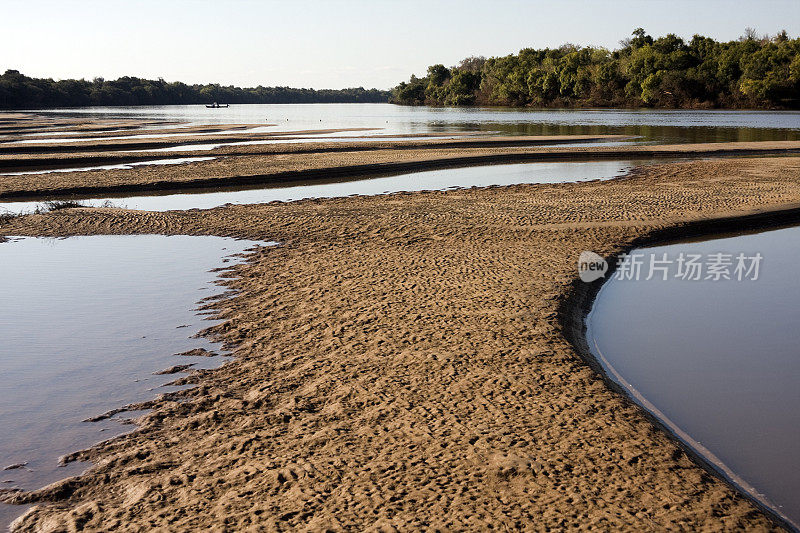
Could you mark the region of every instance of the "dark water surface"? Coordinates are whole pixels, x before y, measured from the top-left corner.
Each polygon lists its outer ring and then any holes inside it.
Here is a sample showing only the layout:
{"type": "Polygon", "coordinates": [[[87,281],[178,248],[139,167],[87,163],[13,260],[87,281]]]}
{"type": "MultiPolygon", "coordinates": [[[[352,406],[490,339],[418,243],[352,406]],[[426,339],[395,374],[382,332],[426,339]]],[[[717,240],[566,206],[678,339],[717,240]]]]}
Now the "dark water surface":
{"type": "MultiPolygon", "coordinates": [[[[224,363],[225,357],[191,357],[174,355],[197,347],[218,351],[218,345],[191,336],[213,323],[196,314],[197,301],[223,291],[210,269],[234,264],[238,258],[223,259],[251,247],[256,243],[225,238],[145,235],[77,237],[65,239],[21,238],[0,244],[0,436],[0,487],[34,489],[85,470],[86,463],[58,467],[58,458],[134,428],[119,421],[131,416],[125,412],[101,423],[82,421],[131,403],[149,400],[162,393],[179,389],[165,385],[184,374],[152,375],[174,365],[194,363],[196,368],[212,368],[224,363]],[[6,466],[24,463],[25,467],[3,470],[6,466]]],[[[0,530],[25,509],[0,504],[0,530]]]]}
{"type": "Polygon", "coordinates": [[[611,279],[601,288],[587,321],[588,343],[614,379],[630,391],[636,401],[646,406],[733,480],[760,495],[796,523],[800,523],[800,275],[800,227],[643,249],[645,257],[654,252],[659,260],[666,252],[668,260],[684,254],[743,253],[750,258],[759,252],[763,257],[758,279],[689,281],[673,278],[678,269],[674,266],[665,282],[660,271],[649,281],[611,279]]]}

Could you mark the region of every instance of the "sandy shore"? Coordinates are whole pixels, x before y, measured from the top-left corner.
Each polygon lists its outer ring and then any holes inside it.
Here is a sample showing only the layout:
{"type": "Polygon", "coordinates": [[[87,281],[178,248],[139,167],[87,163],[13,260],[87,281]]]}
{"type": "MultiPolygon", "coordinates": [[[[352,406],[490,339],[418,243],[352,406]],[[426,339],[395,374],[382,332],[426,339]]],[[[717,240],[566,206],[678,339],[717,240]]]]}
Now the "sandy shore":
{"type": "MultiPolygon", "coordinates": [[[[0,199],[32,199],[152,191],[178,190],[228,186],[254,186],[275,183],[286,183],[315,179],[350,178],[463,166],[529,162],[615,160],[663,158],[671,159],[747,155],[782,155],[800,152],[800,141],[783,141],[637,146],[583,147],[551,147],[538,145],[549,142],[538,138],[498,138],[361,143],[357,146],[327,146],[323,143],[300,143],[288,148],[272,148],[254,147],[236,155],[203,151],[181,154],[177,157],[212,156],[214,160],[167,166],[143,166],[130,169],[51,173],[39,175],[0,175],[0,199]]],[[[162,153],[157,158],[169,157],[162,153]]]]}
{"type": "Polygon", "coordinates": [[[249,156],[298,156],[304,154],[323,154],[388,150],[407,150],[432,151],[456,148],[461,149],[480,148],[484,149],[521,147],[528,148],[543,146],[581,143],[601,140],[605,138],[591,137],[574,138],[568,142],[558,137],[484,137],[468,139],[445,139],[428,138],[417,140],[381,140],[381,136],[373,135],[371,141],[319,141],[309,142],[308,137],[296,138],[280,137],[280,141],[293,140],[289,143],[250,145],[223,145],[212,149],[194,150],[174,152],[113,150],[99,151],[101,147],[93,147],[94,151],[39,154],[22,154],[18,153],[0,154],[0,173],[55,168],[64,168],[125,163],[167,158],[204,157],[224,158],[230,164],[235,157],[240,161],[249,156]]]}
{"type": "MultiPolygon", "coordinates": [[[[108,209],[78,209],[12,219],[0,226],[0,235],[50,235],[150,233],[219,235],[281,241],[281,247],[260,250],[225,275],[237,296],[210,303],[225,322],[207,332],[235,348],[236,360],[218,370],[192,373],[178,382],[198,384],[193,390],[154,400],[138,431],[71,456],[96,463],[89,473],[31,493],[6,495],[15,502],[39,502],[16,524],[20,529],[248,529],[485,529],[766,530],[778,528],[765,513],[710,473],[586,363],[581,353],[579,316],[591,290],[575,283],[577,256],[586,249],[608,256],[666,232],[685,233],[716,219],[800,207],[800,157],[764,159],[727,159],[649,166],[626,178],[602,182],[520,186],[225,207],[207,211],[147,213],[108,209]]],[[[752,224],[797,218],[794,210],[752,224]]],[[[719,228],[745,224],[726,221],[719,228]]]]}
{"type": "MultiPolygon", "coordinates": [[[[153,124],[143,130],[144,123],[138,121],[133,124],[126,122],[118,125],[110,131],[106,129],[98,130],[59,127],[56,129],[36,128],[37,136],[32,136],[28,129],[12,134],[6,132],[0,129],[0,143],[11,143],[36,139],[43,141],[50,138],[57,139],[79,139],[134,138],[138,135],[187,135],[203,133],[214,133],[224,131],[233,131],[242,132],[254,127],[270,126],[270,124],[239,124],[175,125],[169,128],[159,128],[160,123],[153,124]]],[[[106,128],[114,125],[112,124],[106,124],[106,128]]],[[[50,144],[42,142],[43,146],[50,144]]]]}
{"type": "MultiPolygon", "coordinates": [[[[107,164],[130,158],[149,158],[180,157],[200,155],[223,156],[245,156],[369,151],[388,149],[408,150],[415,149],[473,148],[528,147],[628,140],[626,136],[490,136],[466,136],[452,140],[436,134],[424,135],[409,135],[399,139],[377,134],[371,134],[368,141],[332,141],[319,136],[312,143],[308,140],[326,132],[319,130],[308,130],[304,136],[277,136],[267,138],[252,133],[247,139],[256,141],[273,140],[282,142],[269,144],[231,145],[220,144],[231,139],[221,139],[189,144],[222,145],[208,149],[191,149],[165,152],[151,149],[123,150],[101,145],[88,145],[76,150],[65,142],[58,146],[60,152],[42,153],[21,153],[11,145],[0,146],[8,153],[0,153],[0,169],[54,165],[66,166],[70,164],[89,162],[96,164],[107,164]]],[[[159,145],[163,143],[169,147],[187,144],[174,141],[154,141],[159,145]]]]}

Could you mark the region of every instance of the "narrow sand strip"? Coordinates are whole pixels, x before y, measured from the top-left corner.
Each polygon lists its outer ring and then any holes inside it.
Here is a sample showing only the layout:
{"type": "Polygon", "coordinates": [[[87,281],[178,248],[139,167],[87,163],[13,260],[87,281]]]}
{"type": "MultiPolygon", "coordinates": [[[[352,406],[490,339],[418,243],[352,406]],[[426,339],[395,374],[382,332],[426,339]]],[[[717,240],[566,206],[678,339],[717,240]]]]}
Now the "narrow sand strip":
{"type": "MultiPolygon", "coordinates": [[[[191,189],[230,186],[253,186],[316,179],[349,178],[360,176],[374,176],[455,167],[509,163],[563,161],[622,160],[628,159],[725,157],[748,155],[787,155],[800,152],[800,141],[786,141],[609,147],[540,148],[525,146],[491,146],[472,148],[457,144],[441,149],[433,144],[420,149],[379,148],[375,149],[328,152],[320,151],[310,152],[298,151],[276,155],[237,157],[217,157],[213,160],[166,168],[140,167],[134,169],[55,173],[38,176],[34,181],[28,176],[0,176],[0,199],[24,199],[31,200],[80,195],[98,195],[147,191],[176,191],[191,189]]],[[[215,155],[208,152],[197,152],[192,157],[215,155]]]]}
{"type": "Polygon", "coordinates": [[[537,136],[503,137],[473,137],[454,139],[439,139],[435,136],[415,139],[421,136],[403,136],[402,140],[385,138],[379,135],[372,135],[369,140],[330,141],[322,138],[309,142],[308,137],[289,138],[279,137],[279,144],[224,145],[209,149],[168,152],[157,150],[71,152],[48,154],[0,154],[0,169],[21,170],[31,168],[64,167],[123,163],[153,158],[193,156],[241,156],[355,152],[392,149],[401,150],[436,150],[455,148],[539,147],[544,146],[627,140],[626,136],[572,136],[568,138],[557,136],[541,137],[537,136]]]}

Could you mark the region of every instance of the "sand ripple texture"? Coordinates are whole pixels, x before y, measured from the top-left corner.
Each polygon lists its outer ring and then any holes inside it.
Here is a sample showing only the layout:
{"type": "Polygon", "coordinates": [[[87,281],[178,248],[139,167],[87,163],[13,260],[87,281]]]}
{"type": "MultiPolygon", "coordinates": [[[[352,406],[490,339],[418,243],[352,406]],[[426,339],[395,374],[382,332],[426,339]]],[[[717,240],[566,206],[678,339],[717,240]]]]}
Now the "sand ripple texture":
{"type": "Polygon", "coordinates": [[[208,234],[281,241],[280,247],[262,249],[223,275],[238,295],[207,303],[226,321],[207,332],[234,347],[236,360],[215,371],[196,372],[180,380],[198,384],[180,398],[160,398],[138,431],[73,455],[96,463],[88,473],[12,499],[38,504],[15,524],[21,530],[357,530],[707,530],[766,530],[778,528],[761,510],[703,468],[620,393],[611,390],[570,341],[580,310],[576,305],[576,260],[583,249],[611,255],[667,228],[691,228],[697,221],[796,207],[800,204],[800,157],[736,159],[656,165],[616,181],[506,187],[225,207],[207,211],[146,213],[109,209],[73,209],[15,219],[0,224],[0,235],[124,234],[129,233],[208,234]]]}

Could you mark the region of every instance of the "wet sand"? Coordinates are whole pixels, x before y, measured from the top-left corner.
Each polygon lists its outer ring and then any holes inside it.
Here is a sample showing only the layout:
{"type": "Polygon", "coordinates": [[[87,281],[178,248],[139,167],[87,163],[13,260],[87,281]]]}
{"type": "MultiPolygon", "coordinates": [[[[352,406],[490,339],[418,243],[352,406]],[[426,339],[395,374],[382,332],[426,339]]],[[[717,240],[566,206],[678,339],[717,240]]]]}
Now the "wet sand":
{"type": "Polygon", "coordinates": [[[236,295],[210,304],[225,322],[207,332],[235,349],[236,360],[219,370],[193,374],[179,381],[199,384],[182,397],[155,399],[139,430],[72,456],[97,464],[89,473],[31,493],[5,495],[15,503],[37,503],[16,525],[23,529],[270,529],[482,529],[767,530],[779,527],[770,517],[706,468],[593,369],[581,345],[582,316],[594,288],[575,282],[578,253],[589,249],[606,256],[662,237],[800,219],[800,157],[700,161],[649,166],[626,178],[603,182],[530,185],[225,207],[207,211],[150,213],[108,209],[72,209],[0,222],[0,235],[48,235],[154,233],[218,235],[283,242],[282,246],[258,251],[227,280],[236,295]]]}

